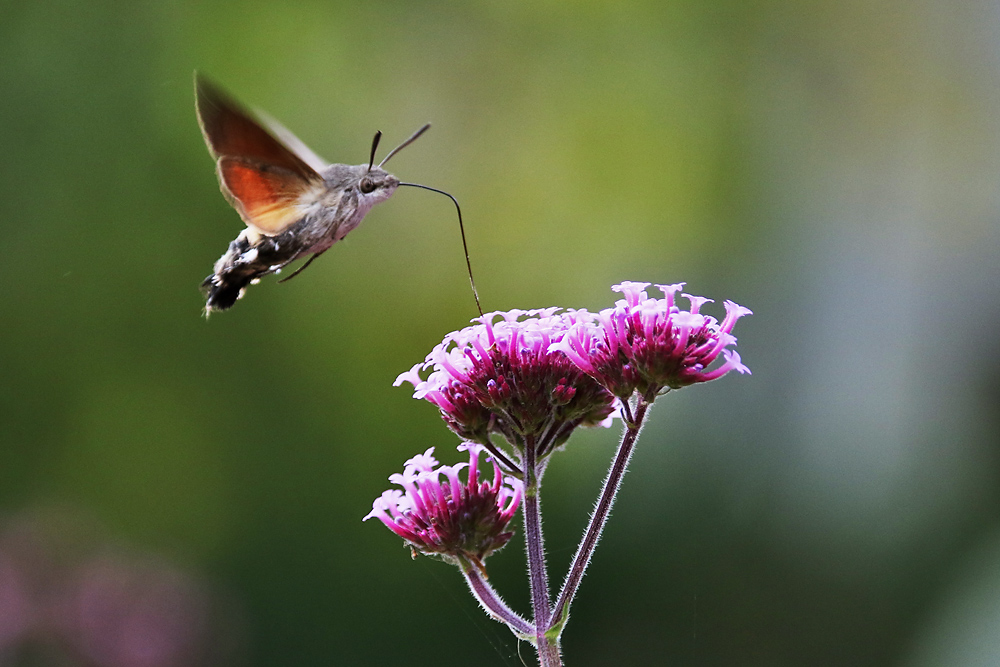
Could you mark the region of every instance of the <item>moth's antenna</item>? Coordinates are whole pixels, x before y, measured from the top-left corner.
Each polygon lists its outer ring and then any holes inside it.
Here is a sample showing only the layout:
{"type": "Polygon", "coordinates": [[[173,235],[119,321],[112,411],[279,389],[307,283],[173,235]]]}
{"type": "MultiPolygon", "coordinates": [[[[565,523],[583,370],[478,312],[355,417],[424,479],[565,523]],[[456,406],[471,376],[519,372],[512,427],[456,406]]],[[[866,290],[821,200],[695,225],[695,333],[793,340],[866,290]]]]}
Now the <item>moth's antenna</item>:
{"type": "MultiPolygon", "coordinates": [[[[424,185],[412,183],[400,182],[399,185],[420,188],[441,194],[452,200],[457,210],[464,252],[467,264],[467,268],[471,286],[480,316],[484,315],[480,303],[472,272],[460,206],[456,198],[445,191],[424,185]]],[[[390,156],[404,146],[410,143],[430,126],[426,125],[406,142],[390,154],[390,156]]]]}
{"type": "Polygon", "coordinates": [[[391,151],[389,153],[380,163],[378,166],[381,168],[389,159],[401,150],[413,142],[432,126],[428,123],[416,131],[413,135],[391,151]]]}
{"type": "Polygon", "coordinates": [[[370,156],[370,161],[368,171],[371,171],[372,167],[374,163],[375,154],[380,141],[382,135],[381,131],[377,131],[373,139],[370,156]]]}

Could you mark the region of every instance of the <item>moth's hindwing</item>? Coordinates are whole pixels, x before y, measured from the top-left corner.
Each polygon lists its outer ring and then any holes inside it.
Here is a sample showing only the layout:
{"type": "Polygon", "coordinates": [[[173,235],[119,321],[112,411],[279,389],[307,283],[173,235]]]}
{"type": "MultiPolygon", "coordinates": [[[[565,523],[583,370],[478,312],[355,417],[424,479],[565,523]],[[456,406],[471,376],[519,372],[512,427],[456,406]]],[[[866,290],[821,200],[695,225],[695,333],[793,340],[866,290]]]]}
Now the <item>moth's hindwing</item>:
{"type": "Polygon", "coordinates": [[[315,202],[322,188],[322,181],[308,181],[282,168],[257,164],[236,158],[221,158],[218,165],[219,179],[230,201],[247,225],[262,234],[269,236],[277,235],[302,218],[307,207],[315,202]]]}

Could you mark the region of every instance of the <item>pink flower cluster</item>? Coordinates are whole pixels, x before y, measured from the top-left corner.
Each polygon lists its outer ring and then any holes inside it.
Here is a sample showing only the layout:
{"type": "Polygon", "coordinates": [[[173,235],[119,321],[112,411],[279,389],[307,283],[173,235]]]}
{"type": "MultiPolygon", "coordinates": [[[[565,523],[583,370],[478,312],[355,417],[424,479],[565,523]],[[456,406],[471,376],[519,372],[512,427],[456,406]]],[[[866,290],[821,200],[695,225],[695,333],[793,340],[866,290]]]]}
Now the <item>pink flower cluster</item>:
{"type": "Polygon", "coordinates": [[[407,381],[415,386],[414,397],[436,404],[448,426],[463,438],[486,444],[490,432],[499,433],[520,451],[529,436],[539,445],[539,459],[564,442],[577,426],[605,423],[616,407],[615,397],[626,401],[636,390],[650,401],[658,392],[716,379],[732,371],[749,373],[736,351],[727,349],[737,343],[732,331],[738,319],[752,311],[726,300],[726,316],[722,322],[699,311],[711,299],[684,294],[691,307],[683,311],[674,301],[683,284],[657,286],[665,298],[651,298],[645,290],[651,283],[624,282],[611,288],[625,296],[612,307],[595,314],[582,310],[549,309],[490,313],[473,321],[473,325],[447,335],[424,360],[396,379],[395,386],[407,381]],[[724,361],[715,368],[709,368],[721,355],[724,361]],[[420,372],[431,370],[425,379],[420,372]]]}
{"type": "Polygon", "coordinates": [[[585,311],[564,311],[554,307],[541,310],[494,312],[472,321],[476,324],[449,334],[427,355],[426,359],[398,377],[395,383],[409,382],[415,386],[414,397],[425,399],[438,407],[450,428],[465,439],[487,444],[489,432],[498,433],[520,451],[530,438],[539,450],[550,451],[566,440],[576,426],[603,424],[615,410],[615,398],[554,346],[579,321],[589,321],[592,316],[585,311]],[[427,379],[421,378],[420,371],[431,369],[427,379]]]}
{"type": "Polygon", "coordinates": [[[493,462],[493,480],[481,479],[478,462],[484,447],[474,443],[465,443],[457,448],[469,452],[469,462],[450,466],[439,466],[433,455],[433,447],[405,462],[403,473],[390,475],[389,480],[404,490],[389,489],[374,501],[372,510],[364,519],[376,518],[408,543],[415,552],[437,556],[453,561],[464,559],[481,567],[483,559],[506,544],[513,534],[505,529],[516,512],[523,495],[523,484],[515,478],[503,478],[499,467],[493,462]],[[459,472],[468,467],[466,483],[460,481],[459,472]]]}
{"type": "Polygon", "coordinates": [[[727,348],[736,344],[732,331],[737,320],[751,311],[726,300],[726,316],[722,322],[699,311],[709,299],[685,294],[690,310],[681,310],[674,301],[683,284],[657,286],[665,298],[653,299],[645,291],[649,283],[625,282],[611,288],[625,296],[612,307],[596,313],[555,308],[490,313],[474,320],[471,326],[449,334],[420,362],[396,379],[395,386],[408,381],[414,386],[414,397],[437,405],[447,425],[464,439],[478,443],[462,445],[470,452],[468,484],[458,480],[459,465],[436,468],[431,449],[407,462],[403,474],[390,477],[406,491],[388,490],[376,502],[367,518],[377,518],[419,552],[478,563],[512,536],[505,530],[522,497],[522,482],[510,477],[505,488],[495,461],[493,485],[478,482],[477,457],[485,449],[517,476],[526,475],[528,462],[543,470],[547,456],[566,441],[575,428],[582,425],[609,425],[612,415],[636,394],[649,403],[662,391],[716,379],[732,371],[749,373],[736,352],[727,348]],[[497,432],[514,448],[517,461],[509,460],[489,438],[497,432]],[[723,363],[709,369],[721,355],[723,363]]]}
{"type": "Polygon", "coordinates": [[[661,299],[650,298],[645,290],[651,283],[624,282],[611,288],[626,297],[591,318],[580,318],[561,339],[550,348],[562,352],[578,367],[623,400],[637,390],[650,399],[663,389],[674,389],[719,378],[731,371],[749,374],[749,369],[742,364],[738,353],[726,348],[737,343],[731,332],[737,320],[751,311],[730,301],[725,302],[726,316],[722,322],[700,313],[701,306],[712,301],[704,297],[682,294],[691,304],[689,310],[681,310],[675,303],[675,296],[683,287],[684,283],[656,286],[665,296],[661,299]],[[725,361],[715,369],[707,368],[721,355],[725,361]]]}

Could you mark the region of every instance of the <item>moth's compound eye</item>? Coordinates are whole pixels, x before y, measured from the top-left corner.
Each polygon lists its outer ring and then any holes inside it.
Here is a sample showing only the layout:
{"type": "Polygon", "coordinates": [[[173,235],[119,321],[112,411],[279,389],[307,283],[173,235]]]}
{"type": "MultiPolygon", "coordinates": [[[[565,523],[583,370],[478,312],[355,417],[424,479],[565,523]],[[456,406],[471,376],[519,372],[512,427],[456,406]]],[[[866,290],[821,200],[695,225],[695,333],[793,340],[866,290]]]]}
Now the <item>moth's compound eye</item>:
{"type": "Polygon", "coordinates": [[[375,183],[371,180],[367,178],[363,178],[359,184],[359,189],[363,194],[367,194],[373,192],[377,187],[375,183]]]}

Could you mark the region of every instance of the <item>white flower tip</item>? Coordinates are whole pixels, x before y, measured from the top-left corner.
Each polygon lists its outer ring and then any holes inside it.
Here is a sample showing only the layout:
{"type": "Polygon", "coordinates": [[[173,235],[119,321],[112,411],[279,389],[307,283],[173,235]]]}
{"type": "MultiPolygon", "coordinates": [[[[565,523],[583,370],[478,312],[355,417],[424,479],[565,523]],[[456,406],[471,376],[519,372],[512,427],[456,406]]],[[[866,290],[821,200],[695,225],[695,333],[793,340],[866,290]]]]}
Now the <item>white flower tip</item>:
{"type": "Polygon", "coordinates": [[[403,495],[398,489],[391,489],[382,493],[380,497],[376,498],[373,502],[371,511],[361,521],[365,521],[372,518],[378,518],[383,521],[388,518],[387,511],[393,508],[398,508],[403,495]]]}
{"type": "Polygon", "coordinates": [[[705,326],[706,322],[706,317],[700,314],[683,311],[675,314],[672,319],[675,326],[693,329],[699,328],[705,326]]]}
{"type": "Polygon", "coordinates": [[[683,289],[687,282],[681,282],[675,284],[663,285],[659,284],[655,285],[664,295],[669,297],[683,289]]]}
{"type": "Polygon", "coordinates": [[[550,343],[546,351],[549,353],[558,352],[566,352],[571,351],[571,347],[566,335],[555,342],[550,343]]]}
{"type": "Polygon", "coordinates": [[[415,387],[424,382],[419,375],[419,371],[424,362],[414,364],[414,366],[406,372],[399,374],[393,383],[393,387],[398,387],[404,382],[410,382],[415,387]]]}
{"type": "Polygon", "coordinates": [[[512,490],[518,493],[523,493],[523,481],[519,479],[509,476],[504,478],[504,482],[510,486],[512,490]]]}
{"type": "Polygon", "coordinates": [[[735,370],[741,374],[745,374],[752,375],[752,373],[746,365],[742,364],[740,355],[737,351],[724,350],[723,352],[726,364],[730,366],[732,370],[735,370]]]}
{"type": "Polygon", "coordinates": [[[415,468],[421,470],[430,470],[439,463],[433,456],[434,447],[429,447],[424,453],[419,454],[404,462],[404,468],[415,468]]]}
{"type": "Polygon", "coordinates": [[[469,452],[470,456],[475,456],[477,457],[487,449],[484,446],[478,443],[467,441],[457,446],[457,450],[469,452]]]}
{"type": "Polygon", "coordinates": [[[620,292],[633,291],[631,290],[639,291],[643,290],[652,283],[647,282],[628,281],[624,281],[611,287],[612,291],[620,292]]]}
{"type": "Polygon", "coordinates": [[[603,420],[595,426],[606,428],[612,427],[615,419],[623,419],[622,408],[622,404],[620,399],[616,397],[615,399],[613,411],[603,420]]]}
{"type": "Polygon", "coordinates": [[[728,299],[725,304],[727,312],[731,312],[734,317],[737,318],[748,315],[752,315],[753,313],[750,309],[739,305],[728,299]]]}
{"type": "Polygon", "coordinates": [[[645,290],[651,283],[645,282],[624,281],[624,282],[612,286],[612,290],[623,294],[628,305],[632,307],[649,298],[645,290]]]}

